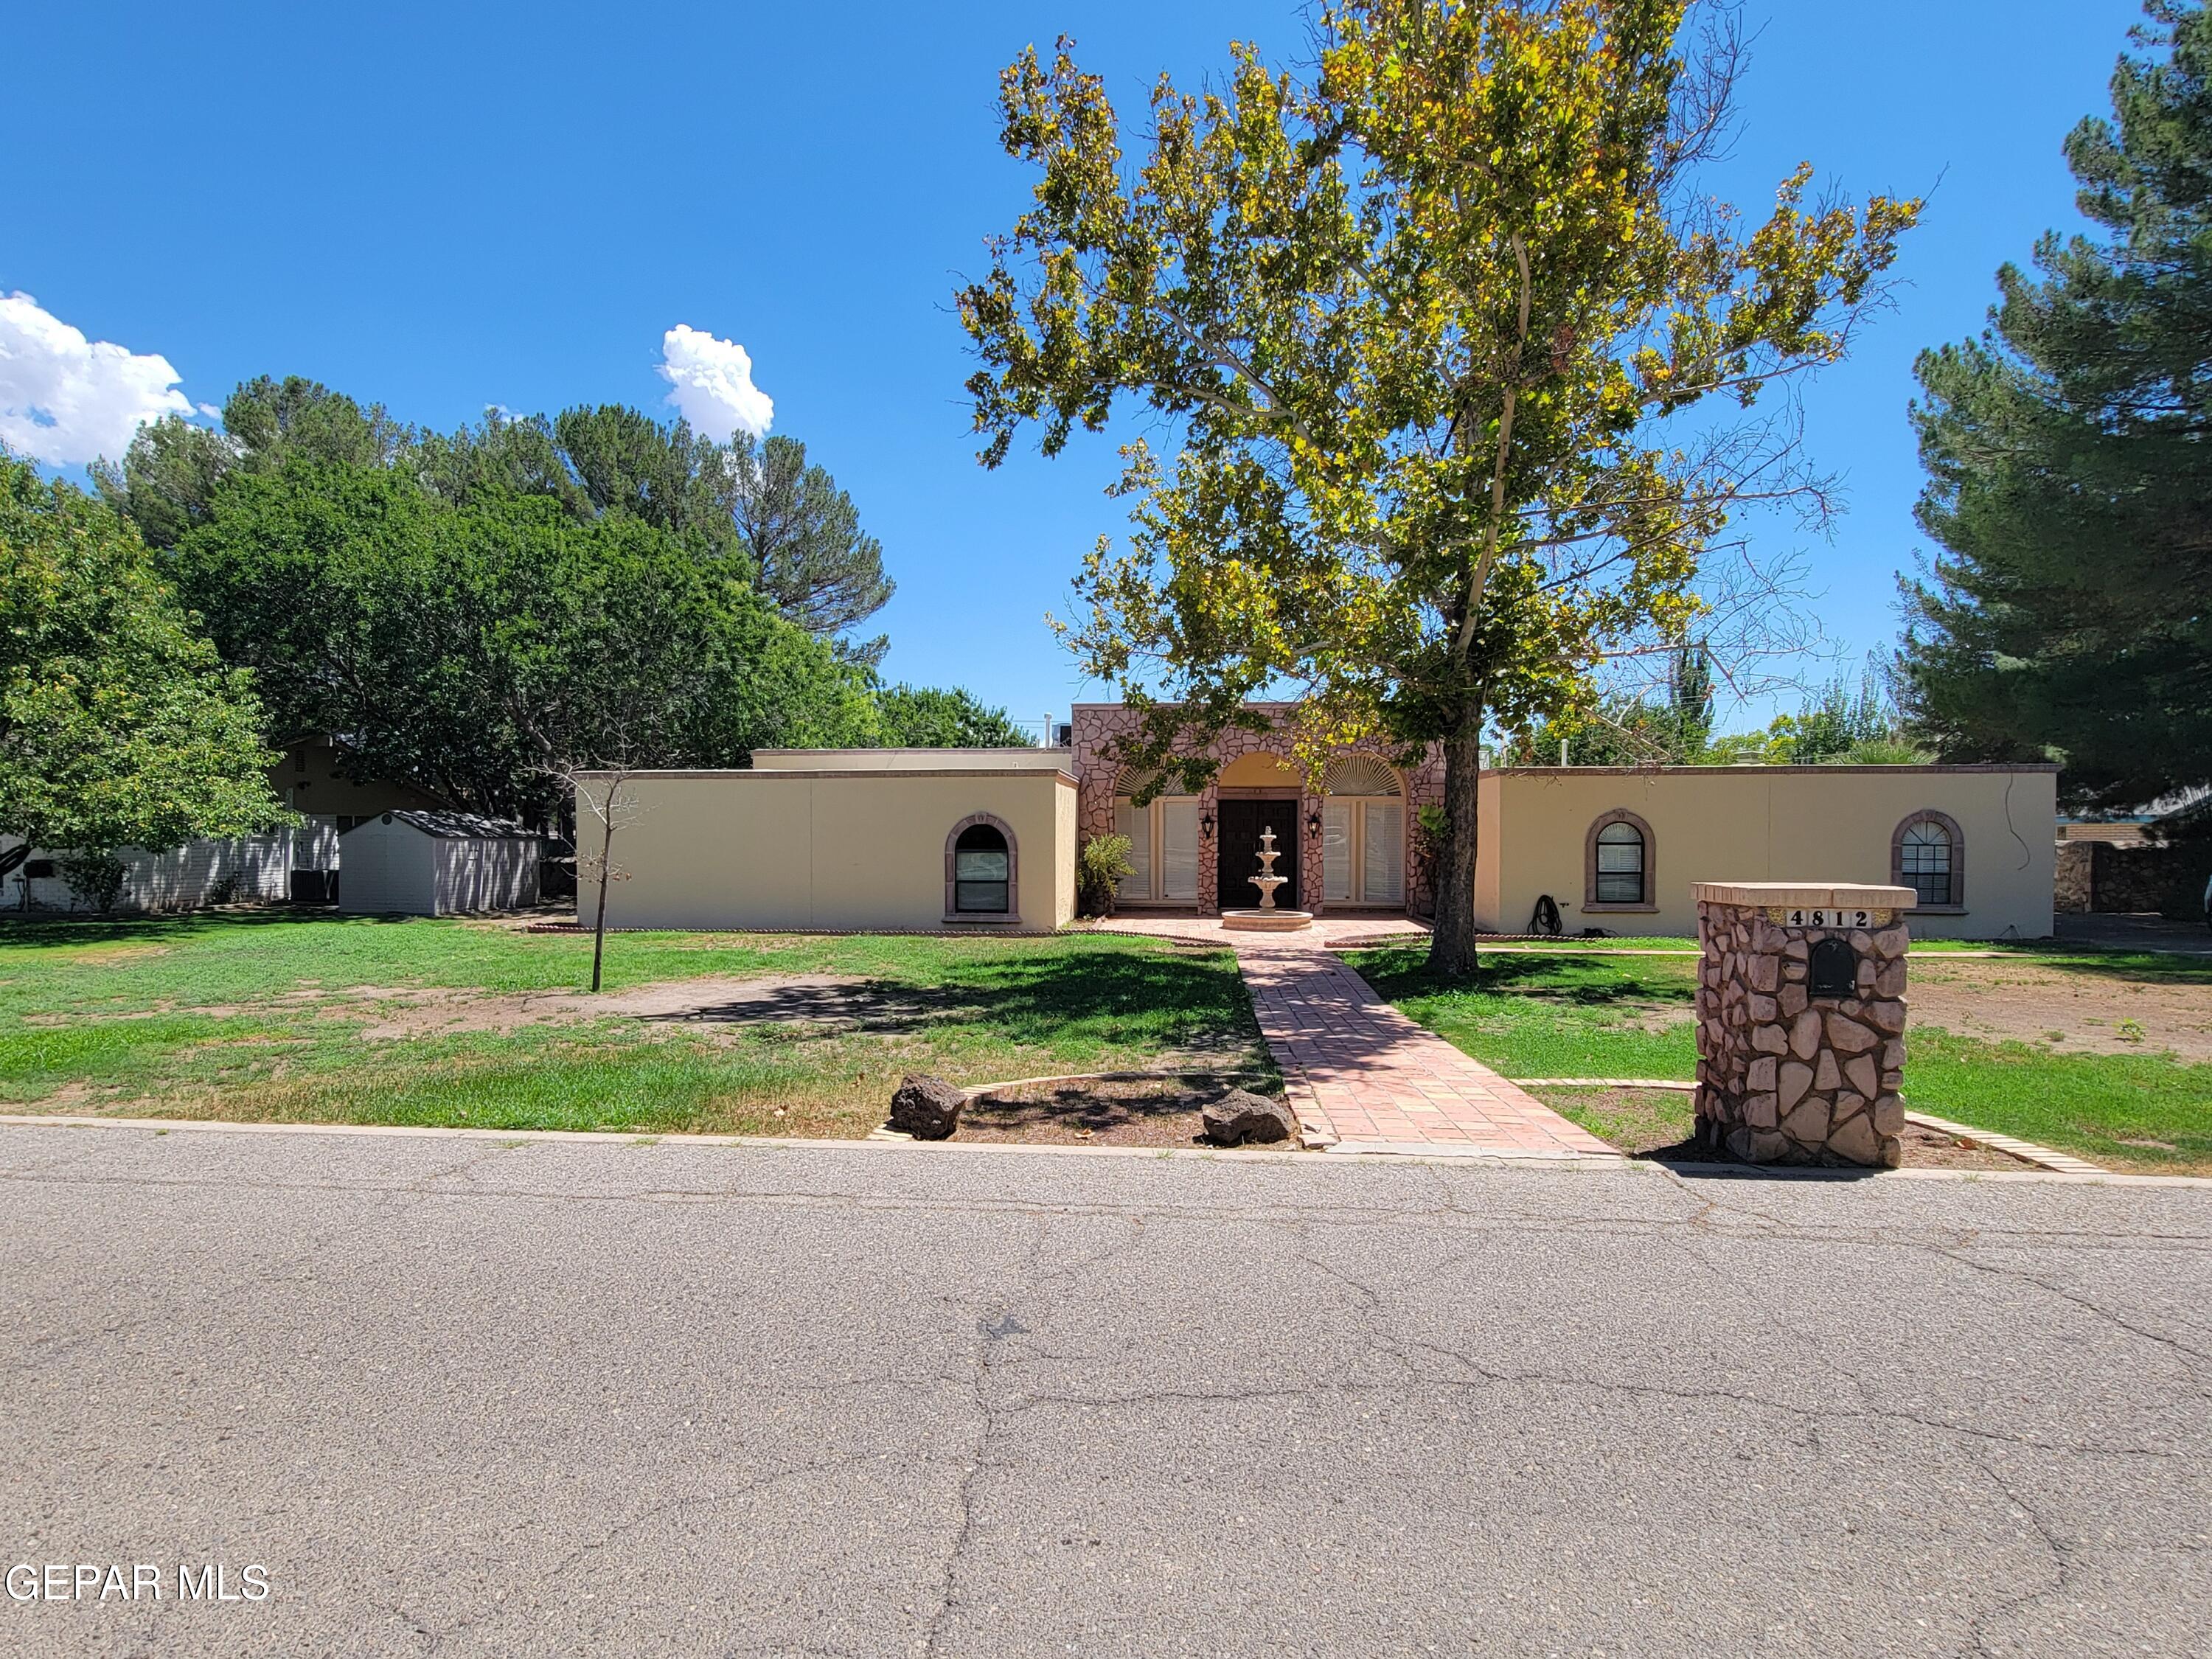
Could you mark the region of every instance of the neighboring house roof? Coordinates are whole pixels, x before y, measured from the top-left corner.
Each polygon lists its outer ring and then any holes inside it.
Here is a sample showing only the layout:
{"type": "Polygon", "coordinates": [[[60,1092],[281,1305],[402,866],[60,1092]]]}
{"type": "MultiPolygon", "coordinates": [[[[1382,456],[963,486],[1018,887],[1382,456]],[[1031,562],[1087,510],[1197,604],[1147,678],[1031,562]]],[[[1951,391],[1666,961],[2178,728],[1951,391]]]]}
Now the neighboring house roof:
{"type": "Polygon", "coordinates": [[[458,839],[543,839],[538,834],[509,821],[495,820],[463,812],[399,810],[362,820],[364,823],[382,821],[401,822],[434,837],[458,839]]]}

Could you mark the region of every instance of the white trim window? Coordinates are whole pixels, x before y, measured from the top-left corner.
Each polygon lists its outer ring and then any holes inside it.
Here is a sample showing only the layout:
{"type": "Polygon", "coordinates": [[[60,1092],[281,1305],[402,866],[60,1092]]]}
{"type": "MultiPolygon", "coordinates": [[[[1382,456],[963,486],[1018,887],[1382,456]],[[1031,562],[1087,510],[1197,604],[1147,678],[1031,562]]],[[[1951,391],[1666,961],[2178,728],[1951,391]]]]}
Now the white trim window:
{"type": "Polygon", "coordinates": [[[1140,806],[1124,795],[1115,800],[1115,830],[1130,840],[1133,873],[1120,884],[1116,896],[1123,902],[1195,903],[1198,895],[1199,800],[1195,796],[1170,795],[1140,806]]]}
{"type": "Polygon", "coordinates": [[[1405,902],[1405,809],[1400,777],[1387,763],[1371,755],[1353,752],[1329,764],[1323,775],[1322,835],[1323,893],[1326,901],[1353,905],[1399,906],[1405,902]]]}
{"type": "Polygon", "coordinates": [[[1324,899],[1334,902],[1370,905],[1401,905],[1405,902],[1404,805],[1398,798],[1351,798],[1331,796],[1322,805],[1322,853],[1324,899]]]}

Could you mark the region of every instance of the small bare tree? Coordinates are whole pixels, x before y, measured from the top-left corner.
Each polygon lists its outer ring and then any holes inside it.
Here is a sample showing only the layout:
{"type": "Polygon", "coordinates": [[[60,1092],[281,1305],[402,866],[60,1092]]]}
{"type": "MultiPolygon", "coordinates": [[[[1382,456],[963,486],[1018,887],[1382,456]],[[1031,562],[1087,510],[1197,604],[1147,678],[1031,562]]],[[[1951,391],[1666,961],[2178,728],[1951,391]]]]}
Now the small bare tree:
{"type": "Polygon", "coordinates": [[[605,768],[563,767],[553,774],[565,785],[572,800],[576,827],[576,865],[580,885],[588,877],[597,884],[590,991],[595,994],[601,990],[607,893],[610,884],[629,879],[629,872],[611,860],[612,844],[617,831],[633,823],[648,810],[628,787],[640,769],[626,761],[605,768]],[[585,852],[586,839],[595,835],[599,848],[594,854],[585,852]]]}

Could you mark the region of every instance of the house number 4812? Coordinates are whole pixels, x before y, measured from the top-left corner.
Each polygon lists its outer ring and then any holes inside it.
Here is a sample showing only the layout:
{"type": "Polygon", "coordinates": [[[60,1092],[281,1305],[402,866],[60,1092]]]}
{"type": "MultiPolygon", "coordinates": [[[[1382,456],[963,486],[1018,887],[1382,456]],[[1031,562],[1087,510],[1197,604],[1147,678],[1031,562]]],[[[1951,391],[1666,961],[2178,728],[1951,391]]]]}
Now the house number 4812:
{"type": "Polygon", "coordinates": [[[1873,925],[1873,912],[1867,909],[1792,909],[1787,913],[1786,922],[1789,926],[1818,928],[1829,927],[1863,929],[1873,925]]]}

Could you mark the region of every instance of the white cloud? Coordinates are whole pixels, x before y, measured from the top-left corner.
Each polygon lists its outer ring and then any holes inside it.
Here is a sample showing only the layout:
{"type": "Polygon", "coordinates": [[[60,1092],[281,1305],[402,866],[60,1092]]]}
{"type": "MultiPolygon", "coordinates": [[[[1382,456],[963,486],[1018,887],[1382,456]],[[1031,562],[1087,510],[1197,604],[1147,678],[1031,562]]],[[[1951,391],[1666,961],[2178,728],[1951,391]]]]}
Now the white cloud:
{"type": "Polygon", "coordinates": [[[694,428],[720,441],[727,441],[740,427],[757,438],[768,431],[773,417],[773,400],[753,385],[751,360],[742,345],[679,324],[664,335],[664,357],[658,372],[675,387],[665,401],[678,410],[694,428]]]}
{"type": "Polygon", "coordinates": [[[113,343],[88,341],[81,331],[51,315],[26,293],[0,295],[0,441],[15,453],[57,467],[81,466],[103,456],[118,460],[141,423],[170,414],[191,415],[195,406],[175,387],[180,375],[161,355],[137,355],[113,343]]]}

